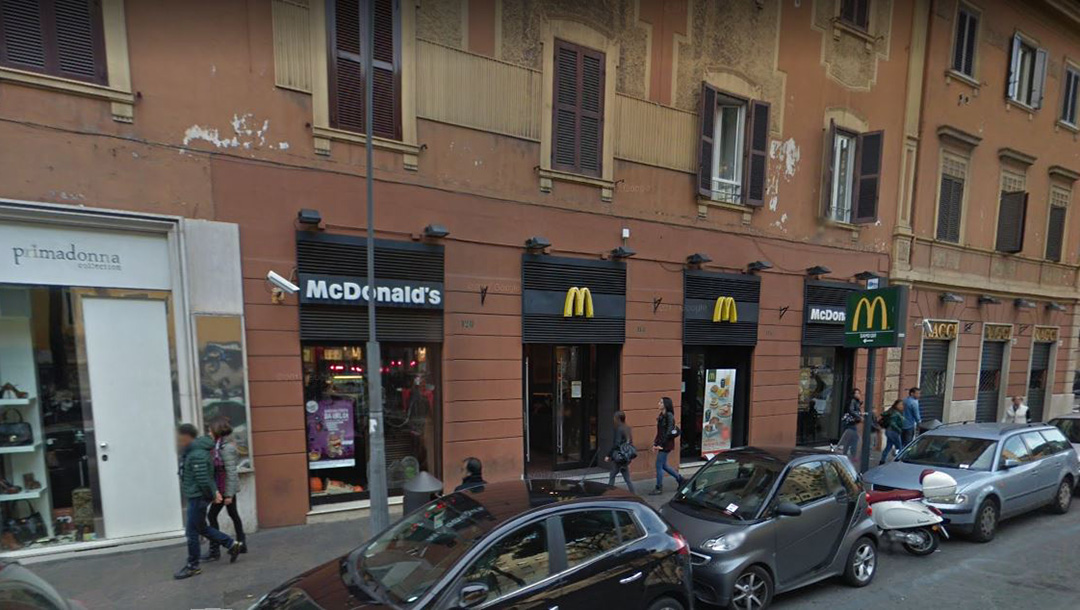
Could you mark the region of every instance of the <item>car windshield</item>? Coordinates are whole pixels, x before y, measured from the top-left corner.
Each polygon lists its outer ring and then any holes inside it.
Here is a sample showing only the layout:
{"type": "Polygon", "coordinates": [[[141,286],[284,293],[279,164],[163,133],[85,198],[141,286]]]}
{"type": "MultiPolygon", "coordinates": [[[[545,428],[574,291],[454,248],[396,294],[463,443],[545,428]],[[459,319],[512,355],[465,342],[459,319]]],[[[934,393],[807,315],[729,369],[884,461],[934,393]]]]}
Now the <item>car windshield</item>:
{"type": "Polygon", "coordinates": [[[1051,420],[1050,424],[1055,426],[1063,433],[1070,443],[1076,444],[1080,444],[1080,419],[1063,418],[1051,420]]]}
{"type": "Polygon", "coordinates": [[[357,573],[358,585],[376,597],[403,605],[410,605],[427,593],[478,540],[495,526],[495,518],[480,504],[469,495],[458,493],[444,497],[409,515],[352,556],[357,573]]]}
{"type": "Polygon", "coordinates": [[[673,503],[714,513],[721,518],[733,520],[754,519],[784,467],[784,463],[778,460],[757,456],[733,454],[722,455],[707,464],[673,499],[673,503]]]}
{"type": "Polygon", "coordinates": [[[899,456],[898,460],[905,463],[949,468],[989,471],[992,465],[996,442],[986,439],[941,435],[922,435],[899,456]]]}

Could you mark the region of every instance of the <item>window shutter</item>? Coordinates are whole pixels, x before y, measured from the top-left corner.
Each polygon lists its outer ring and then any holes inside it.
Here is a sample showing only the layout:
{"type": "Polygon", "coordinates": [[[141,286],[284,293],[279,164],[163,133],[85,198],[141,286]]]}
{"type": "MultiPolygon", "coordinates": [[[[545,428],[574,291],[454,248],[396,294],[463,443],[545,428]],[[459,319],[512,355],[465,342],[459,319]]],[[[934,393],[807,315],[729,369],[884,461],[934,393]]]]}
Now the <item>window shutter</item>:
{"type": "Polygon", "coordinates": [[[701,119],[699,157],[698,191],[701,197],[711,198],[712,193],[712,164],[714,144],[716,104],[717,90],[703,81],[702,86],[700,115],[701,119]]]}
{"type": "Polygon", "coordinates": [[[824,161],[825,165],[824,178],[824,186],[822,190],[822,209],[825,216],[829,217],[832,213],[833,204],[832,197],[833,172],[835,148],[836,128],[835,121],[830,118],[830,125],[826,133],[824,161]]]}
{"type": "Polygon", "coordinates": [[[959,242],[960,219],[962,211],[962,203],[964,182],[954,177],[946,175],[942,177],[940,188],[940,195],[937,232],[937,239],[952,242],[959,242]]]}
{"type": "Polygon", "coordinates": [[[957,20],[955,32],[955,40],[953,54],[952,69],[959,71],[964,72],[964,55],[966,47],[966,35],[969,15],[961,8],[957,14],[957,20]]]}
{"type": "Polygon", "coordinates": [[[396,140],[400,139],[399,101],[400,65],[397,42],[398,34],[397,16],[400,12],[397,5],[401,0],[368,0],[374,2],[373,88],[373,133],[378,136],[396,140]]]}
{"type": "Polygon", "coordinates": [[[1024,190],[1014,192],[1003,192],[1001,197],[997,230],[997,238],[996,249],[1001,252],[1012,253],[1022,252],[1028,194],[1024,190]]]}
{"type": "Polygon", "coordinates": [[[1014,34],[1011,46],[1011,51],[1006,91],[1007,97],[1011,99],[1018,99],[1018,85],[1020,70],[1020,49],[1022,42],[1021,38],[1019,34],[1014,34]]]}
{"type": "Polygon", "coordinates": [[[101,84],[108,84],[100,0],[21,0],[0,2],[0,64],[62,77],[101,84]]]}
{"type": "Polygon", "coordinates": [[[24,2],[0,2],[0,60],[5,64],[44,72],[46,66],[46,45],[42,21],[41,8],[36,0],[24,2]]]}
{"type": "Polygon", "coordinates": [[[580,59],[580,53],[577,48],[561,41],[556,41],[554,68],[555,73],[552,151],[552,163],[555,168],[567,171],[577,171],[576,143],[577,139],[578,87],[578,70],[580,59]]]}
{"type": "Polygon", "coordinates": [[[336,128],[359,132],[365,132],[364,89],[365,81],[363,70],[361,35],[361,3],[357,0],[335,0],[332,23],[333,27],[330,85],[332,99],[331,110],[332,123],[336,128]]]}
{"type": "Polygon", "coordinates": [[[557,40],[555,47],[554,69],[555,75],[552,133],[552,165],[556,169],[595,176],[601,175],[603,152],[603,122],[605,71],[605,57],[602,53],[557,40]]]}
{"type": "Polygon", "coordinates": [[[340,129],[358,132],[366,132],[364,101],[365,93],[364,55],[366,51],[362,33],[367,31],[368,12],[371,8],[368,2],[374,2],[373,105],[373,135],[390,139],[400,139],[399,101],[400,91],[398,28],[398,0],[334,0],[332,22],[333,34],[330,72],[331,118],[333,126],[340,129]]]}
{"type": "Polygon", "coordinates": [[[878,204],[881,174],[881,166],[883,138],[884,131],[877,131],[860,134],[857,139],[856,145],[857,163],[855,174],[855,180],[853,214],[852,223],[861,224],[876,222],[878,215],[878,204]]]}
{"type": "Polygon", "coordinates": [[[585,50],[581,53],[582,61],[580,95],[581,103],[579,118],[579,164],[581,173],[597,176],[601,174],[602,157],[603,119],[605,63],[603,54],[589,50],[585,50]]]}
{"type": "Polygon", "coordinates": [[[1062,259],[1064,234],[1067,208],[1062,206],[1052,205],[1050,208],[1046,249],[1046,259],[1059,263],[1062,259]]]}
{"type": "Polygon", "coordinates": [[[747,160],[744,181],[744,186],[746,194],[744,200],[747,205],[761,207],[764,203],[767,166],[770,112],[770,106],[767,102],[753,101],[749,105],[750,112],[749,121],[749,134],[747,140],[747,160]]]}
{"type": "Polygon", "coordinates": [[[974,70],[973,65],[976,52],[977,37],[978,17],[970,13],[965,13],[967,17],[967,28],[964,51],[964,62],[962,68],[962,72],[970,76],[974,76],[974,70]]]}
{"type": "Polygon", "coordinates": [[[1036,58],[1034,68],[1032,87],[1033,89],[1031,98],[1033,108],[1041,108],[1044,96],[1045,80],[1047,65],[1047,52],[1043,49],[1038,49],[1036,53],[1036,58]]]}

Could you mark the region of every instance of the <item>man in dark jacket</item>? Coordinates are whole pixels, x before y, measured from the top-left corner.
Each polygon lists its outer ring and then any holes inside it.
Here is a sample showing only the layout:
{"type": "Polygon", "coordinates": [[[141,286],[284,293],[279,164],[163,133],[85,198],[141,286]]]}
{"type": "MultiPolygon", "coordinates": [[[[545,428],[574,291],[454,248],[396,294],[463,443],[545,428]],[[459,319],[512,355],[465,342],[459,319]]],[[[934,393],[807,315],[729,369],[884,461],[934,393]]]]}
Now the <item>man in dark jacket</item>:
{"type": "Polygon", "coordinates": [[[228,550],[231,562],[235,562],[241,549],[230,537],[207,524],[207,510],[211,502],[220,503],[224,500],[215,483],[212,452],[215,442],[208,436],[199,437],[197,428],[190,424],[182,424],[177,431],[177,444],[181,455],[179,472],[182,494],[187,503],[185,530],[188,544],[188,557],[186,565],[173,576],[177,579],[183,579],[200,574],[200,536],[217,543],[228,550]]]}
{"type": "Polygon", "coordinates": [[[475,457],[470,457],[463,461],[463,475],[462,483],[455,488],[455,492],[470,489],[475,489],[475,491],[483,491],[483,486],[487,484],[482,475],[482,464],[481,460],[475,457]]]}

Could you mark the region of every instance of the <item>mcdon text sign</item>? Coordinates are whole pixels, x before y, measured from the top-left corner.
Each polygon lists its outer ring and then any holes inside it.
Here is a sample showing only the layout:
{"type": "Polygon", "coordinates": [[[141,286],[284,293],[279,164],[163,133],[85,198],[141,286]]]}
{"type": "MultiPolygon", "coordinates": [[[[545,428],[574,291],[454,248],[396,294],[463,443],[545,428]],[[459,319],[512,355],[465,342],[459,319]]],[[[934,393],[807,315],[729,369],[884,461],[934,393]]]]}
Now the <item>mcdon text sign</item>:
{"type": "Polygon", "coordinates": [[[564,303],[563,313],[563,317],[579,317],[592,318],[594,315],[594,306],[590,290],[586,287],[581,288],[575,287],[571,287],[567,292],[564,303]]]}
{"type": "Polygon", "coordinates": [[[715,302],[712,320],[714,322],[725,322],[734,323],[738,321],[738,314],[736,302],[732,297],[719,297],[715,302]]]}
{"type": "Polygon", "coordinates": [[[303,304],[367,305],[373,299],[379,307],[392,307],[442,309],[443,293],[443,284],[439,282],[423,282],[385,279],[377,281],[372,299],[372,291],[365,278],[308,274],[300,273],[298,277],[300,285],[299,300],[303,304]]]}
{"type": "Polygon", "coordinates": [[[846,347],[894,347],[901,344],[905,335],[903,326],[906,315],[907,288],[902,286],[895,286],[886,288],[854,292],[848,295],[844,318],[846,347]]]}

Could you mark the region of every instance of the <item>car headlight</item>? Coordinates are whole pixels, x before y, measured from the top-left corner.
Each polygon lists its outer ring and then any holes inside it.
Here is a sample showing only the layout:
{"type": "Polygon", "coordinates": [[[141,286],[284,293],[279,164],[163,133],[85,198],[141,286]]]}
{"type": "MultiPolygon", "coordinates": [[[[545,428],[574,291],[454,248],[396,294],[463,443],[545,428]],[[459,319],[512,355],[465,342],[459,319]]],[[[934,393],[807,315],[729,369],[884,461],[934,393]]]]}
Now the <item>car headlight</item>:
{"type": "Polygon", "coordinates": [[[744,542],[746,535],[743,531],[723,535],[707,540],[702,544],[702,548],[709,551],[718,552],[725,552],[734,550],[744,542]]]}

